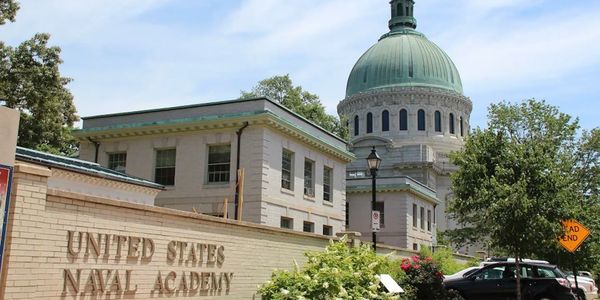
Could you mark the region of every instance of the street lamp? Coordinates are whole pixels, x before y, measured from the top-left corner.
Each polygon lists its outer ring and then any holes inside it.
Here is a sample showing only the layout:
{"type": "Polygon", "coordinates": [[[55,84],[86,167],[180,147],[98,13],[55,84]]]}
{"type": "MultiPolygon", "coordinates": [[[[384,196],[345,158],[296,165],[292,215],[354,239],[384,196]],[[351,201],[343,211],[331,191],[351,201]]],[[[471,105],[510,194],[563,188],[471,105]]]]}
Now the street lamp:
{"type": "MultiPolygon", "coordinates": [[[[377,172],[380,166],[381,160],[380,156],[376,153],[375,145],[370,154],[367,158],[368,165],[372,178],[372,212],[371,217],[373,218],[373,213],[376,209],[376,180],[377,172]]],[[[374,228],[372,228],[372,236],[373,248],[376,254],[377,249],[376,244],[376,232],[374,228]]],[[[372,223],[373,225],[373,219],[372,223]]]]}

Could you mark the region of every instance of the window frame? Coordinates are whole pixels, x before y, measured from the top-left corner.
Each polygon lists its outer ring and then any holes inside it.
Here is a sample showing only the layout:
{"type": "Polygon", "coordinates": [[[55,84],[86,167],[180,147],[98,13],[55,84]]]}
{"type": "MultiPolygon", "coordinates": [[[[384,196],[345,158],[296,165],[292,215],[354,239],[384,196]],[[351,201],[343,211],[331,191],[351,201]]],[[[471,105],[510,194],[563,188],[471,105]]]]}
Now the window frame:
{"type": "Polygon", "coordinates": [[[281,171],[281,188],[291,191],[295,190],[294,189],[294,163],[295,153],[286,148],[282,148],[282,157],[281,164],[282,162],[281,171]],[[284,186],[284,172],[286,172],[284,168],[285,156],[288,152],[290,157],[289,162],[289,170],[287,170],[288,173],[289,171],[289,187],[284,186]]]}
{"type": "Polygon", "coordinates": [[[417,113],[417,130],[420,131],[426,131],[427,124],[426,121],[426,114],[424,109],[419,109],[417,113]]]}
{"type": "Polygon", "coordinates": [[[211,145],[207,145],[206,168],[206,178],[205,182],[208,184],[226,184],[230,183],[232,178],[231,169],[231,161],[232,149],[231,144],[213,144],[211,145]],[[227,163],[223,162],[217,162],[211,164],[210,160],[211,152],[211,148],[216,147],[222,147],[227,145],[229,148],[229,154],[228,156],[229,160],[227,163]],[[215,176],[221,176],[225,174],[228,180],[219,180],[215,181],[211,179],[211,166],[219,166],[221,165],[227,165],[227,171],[212,171],[215,176]]]}
{"type": "Polygon", "coordinates": [[[314,233],[315,227],[315,223],[313,222],[307,221],[303,221],[303,232],[308,233],[314,233]],[[307,229],[307,224],[309,227],[309,231],[305,230],[307,229]]]}
{"type": "Polygon", "coordinates": [[[107,153],[107,168],[118,172],[125,173],[126,173],[127,159],[127,153],[126,151],[123,151],[119,152],[111,152],[107,153]],[[124,155],[124,159],[120,160],[112,161],[114,160],[110,159],[116,156],[122,156],[120,155],[124,155]],[[118,170],[118,167],[122,165],[117,164],[120,162],[123,162],[122,166],[123,168],[122,170],[118,170]],[[112,167],[111,164],[116,164],[112,167]]]}
{"type": "Polygon", "coordinates": [[[441,133],[442,131],[442,121],[441,112],[439,111],[435,111],[434,116],[434,122],[435,132],[437,132],[441,133]]]}
{"type": "Polygon", "coordinates": [[[316,164],[315,161],[305,158],[304,163],[304,168],[303,177],[304,181],[303,186],[304,187],[303,192],[304,196],[312,198],[316,197],[315,196],[315,168],[316,164]],[[307,164],[311,164],[310,177],[310,181],[307,180],[307,164]],[[307,182],[309,182],[309,185],[307,185],[307,182]]]}
{"type": "Polygon", "coordinates": [[[432,231],[432,211],[428,209],[427,212],[427,231],[430,232],[432,231]]]}
{"type": "Polygon", "coordinates": [[[401,109],[399,113],[399,131],[407,131],[408,129],[408,113],[407,109],[401,109]]]}
{"type": "Polygon", "coordinates": [[[420,229],[426,230],[425,229],[425,208],[421,206],[420,209],[420,229]]]}
{"type": "Polygon", "coordinates": [[[370,111],[367,115],[366,133],[373,133],[373,115],[370,111]]]}
{"type": "Polygon", "coordinates": [[[154,152],[155,157],[154,162],[154,182],[165,186],[175,186],[176,168],[177,153],[177,149],[175,148],[162,148],[158,149],[157,147],[154,152]],[[159,166],[158,160],[159,158],[159,154],[163,153],[168,151],[173,151],[174,155],[173,161],[174,161],[173,165],[171,166],[159,166]],[[171,168],[173,169],[172,173],[172,179],[167,182],[163,181],[159,181],[157,177],[158,175],[158,169],[169,169],[171,168]]]}
{"type": "Polygon", "coordinates": [[[293,230],[294,226],[293,218],[282,216],[280,218],[280,228],[293,230]],[[288,222],[289,226],[290,227],[284,227],[284,221],[288,222]]]}
{"type": "Polygon", "coordinates": [[[449,132],[450,134],[454,134],[456,133],[455,126],[455,118],[453,113],[449,113],[449,132]]]}
{"type": "Polygon", "coordinates": [[[333,226],[329,225],[323,225],[323,232],[322,232],[324,236],[333,236],[333,226]],[[326,232],[326,228],[327,230],[329,232],[326,232]]]}
{"type": "Polygon", "coordinates": [[[324,166],[323,169],[323,200],[329,202],[333,202],[333,168],[327,167],[329,166],[324,166]],[[328,172],[329,174],[330,175],[326,176],[328,172]]]}
{"type": "Polygon", "coordinates": [[[382,132],[388,132],[390,129],[390,123],[389,112],[388,110],[384,110],[382,113],[382,132]]]}
{"type": "Polygon", "coordinates": [[[354,118],[354,136],[358,136],[360,133],[359,129],[360,127],[359,125],[360,123],[358,115],[357,114],[354,118]]]}
{"type": "Polygon", "coordinates": [[[412,222],[413,220],[412,224],[414,228],[417,228],[418,224],[418,219],[417,221],[418,213],[418,205],[413,203],[412,212],[412,222]]]}

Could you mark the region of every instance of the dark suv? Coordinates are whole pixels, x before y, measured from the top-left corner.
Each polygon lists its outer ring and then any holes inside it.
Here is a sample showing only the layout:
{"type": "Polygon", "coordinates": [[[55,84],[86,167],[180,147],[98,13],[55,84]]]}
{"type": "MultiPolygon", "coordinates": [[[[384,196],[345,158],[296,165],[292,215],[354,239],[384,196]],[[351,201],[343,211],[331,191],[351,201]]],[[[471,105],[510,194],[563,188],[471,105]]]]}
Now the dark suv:
{"type": "MultiPolygon", "coordinates": [[[[467,300],[497,300],[516,299],[516,267],[514,262],[505,262],[488,265],[477,271],[470,274],[465,277],[446,281],[444,283],[446,289],[456,291],[467,300]]],[[[570,283],[566,278],[565,274],[560,271],[556,266],[545,264],[525,263],[520,263],[522,295],[522,300],[540,300],[544,299],[559,300],[574,300],[577,298],[572,294],[570,283]]]]}

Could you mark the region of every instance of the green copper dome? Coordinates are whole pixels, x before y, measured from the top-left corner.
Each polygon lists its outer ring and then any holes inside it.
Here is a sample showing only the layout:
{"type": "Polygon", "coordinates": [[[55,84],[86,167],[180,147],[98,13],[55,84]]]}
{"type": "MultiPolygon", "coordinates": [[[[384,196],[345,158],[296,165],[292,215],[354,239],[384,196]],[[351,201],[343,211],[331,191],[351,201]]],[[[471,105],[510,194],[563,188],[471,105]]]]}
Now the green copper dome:
{"type": "Polygon", "coordinates": [[[455,65],[446,53],[422,34],[415,30],[416,22],[412,14],[412,9],[414,4],[413,0],[392,0],[392,18],[389,23],[391,31],[383,36],[379,41],[362,55],[351,72],[347,84],[346,97],[376,89],[396,87],[422,87],[443,89],[463,94],[463,89],[459,73],[455,65]]]}

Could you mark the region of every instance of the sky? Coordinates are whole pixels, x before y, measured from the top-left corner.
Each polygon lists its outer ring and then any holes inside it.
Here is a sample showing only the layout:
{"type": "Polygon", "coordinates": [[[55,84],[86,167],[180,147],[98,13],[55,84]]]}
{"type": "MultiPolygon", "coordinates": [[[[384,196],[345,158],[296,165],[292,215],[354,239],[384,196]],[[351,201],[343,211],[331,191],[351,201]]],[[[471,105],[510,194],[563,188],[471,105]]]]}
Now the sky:
{"type": "MultiPolygon", "coordinates": [[[[233,99],[238,98],[241,90],[249,90],[260,80],[276,75],[290,74],[295,84],[319,96],[330,114],[336,114],[336,106],[344,97],[347,78],[357,59],[386,32],[390,13],[389,0],[20,0],[21,6],[16,22],[0,26],[0,40],[14,46],[40,32],[51,33],[51,44],[62,48],[61,75],[75,79],[68,86],[75,98],[78,115],[85,116],[233,99]]],[[[419,30],[448,53],[460,71],[465,94],[473,101],[471,125],[486,126],[488,105],[502,100],[515,101],[531,98],[542,99],[579,119],[584,130],[600,127],[600,0],[561,1],[545,0],[416,0],[415,11],[419,30]]]]}

